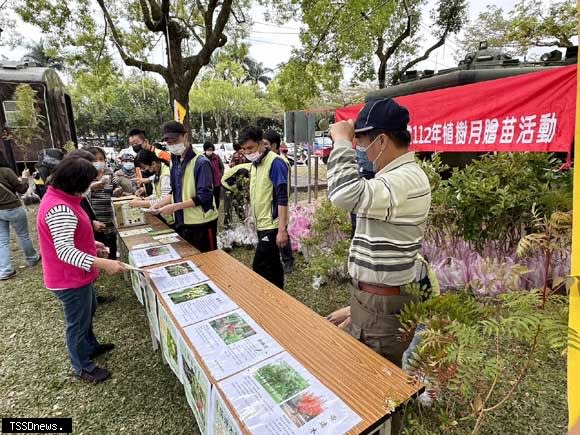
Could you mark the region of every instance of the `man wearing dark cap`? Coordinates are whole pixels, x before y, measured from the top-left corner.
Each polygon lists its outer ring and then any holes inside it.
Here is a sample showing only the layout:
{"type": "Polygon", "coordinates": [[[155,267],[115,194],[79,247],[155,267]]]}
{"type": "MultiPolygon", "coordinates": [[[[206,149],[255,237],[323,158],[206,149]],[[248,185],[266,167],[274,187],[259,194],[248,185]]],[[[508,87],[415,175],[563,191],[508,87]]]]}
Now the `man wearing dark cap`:
{"type": "Polygon", "coordinates": [[[176,121],[169,121],[162,126],[162,136],[167,145],[167,149],[172,155],[172,162],[170,178],[172,191],[172,197],[168,197],[160,202],[159,214],[166,215],[174,214],[176,229],[179,234],[201,252],[207,252],[217,249],[217,226],[218,214],[213,195],[213,177],[211,164],[205,156],[196,154],[189,143],[187,131],[183,125],[176,121]]]}
{"type": "Polygon", "coordinates": [[[415,263],[424,235],[425,225],[431,202],[431,193],[428,178],[415,161],[414,152],[409,152],[410,136],[408,130],[409,112],[391,99],[368,101],[353,126],[353,121],[344,121],[334,124],[330,131],[335,144],[328,163],[329,199],[337,206],[357,215],[356,230],[351,244],[348,269],[353,283],[351,299],[351,334],[395,364],[401,367],[401,359],[408,343],[400,342],[398,329],[401,325],[397,317],[403,307],[418,297],[406,291],[406,285],[414,282],[416,274],[415,263]],[[358,151],[366,154],[376,173],[375,178],[369,180],[360,177],[351,144],[355,137],[358,151]]]}

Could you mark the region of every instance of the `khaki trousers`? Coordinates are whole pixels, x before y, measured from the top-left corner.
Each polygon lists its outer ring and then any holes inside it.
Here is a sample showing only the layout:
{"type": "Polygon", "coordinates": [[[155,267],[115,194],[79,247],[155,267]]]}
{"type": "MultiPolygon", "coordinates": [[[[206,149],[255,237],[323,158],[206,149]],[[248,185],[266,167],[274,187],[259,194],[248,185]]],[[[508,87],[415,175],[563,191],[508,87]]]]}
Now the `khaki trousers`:
{"type": "Polygon", "coordinates": [[[402,355],[410,343],[402,342],[399,337],[401,324],[399,321],[398,316],[405,305],[419,299],[415,296],[404,292],[404,286],[399,296],[381,296],[368,293],[360,290],[351,284],[351,325],[350,332],[352,336],[386,358],[397,366],[401,368],[402,355]]]}

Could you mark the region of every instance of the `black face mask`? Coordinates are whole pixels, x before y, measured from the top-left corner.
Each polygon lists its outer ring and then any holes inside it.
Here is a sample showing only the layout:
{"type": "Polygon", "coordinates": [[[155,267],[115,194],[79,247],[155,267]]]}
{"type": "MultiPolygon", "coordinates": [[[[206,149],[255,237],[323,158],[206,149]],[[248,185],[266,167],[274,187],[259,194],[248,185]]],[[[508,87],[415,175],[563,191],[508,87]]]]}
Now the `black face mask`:
{"type": "Polygon", "coordinates": [[[152,171],[148,170],[144,170],[144,172],[142,169],[142,176],[148,178],[154,175],[155,175],[152,171]]]}
{"type": "Polygon", "coordinates": [[[140,153],[138,152],[142,149],[142,145],[136,145],[132,146],[132,148],[135,153],[140,153]]]}

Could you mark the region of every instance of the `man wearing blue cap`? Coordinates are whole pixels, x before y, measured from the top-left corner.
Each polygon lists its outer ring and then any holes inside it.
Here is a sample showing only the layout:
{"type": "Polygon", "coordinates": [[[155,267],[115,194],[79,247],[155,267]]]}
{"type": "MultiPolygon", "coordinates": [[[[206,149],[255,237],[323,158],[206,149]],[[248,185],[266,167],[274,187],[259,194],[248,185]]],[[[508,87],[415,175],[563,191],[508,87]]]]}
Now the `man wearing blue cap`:
{"type": "Polygon", "coordinates": [[[405,286],[413,282],[416,275],[415,263],[424,235],[425,226],[431,202],[431,191],[427,176],[415,161],[414,153],[408,150],[411,137],[408,130],[409,114],[407,110],[391,99],[368,101],[355,122],[343,121],[333,125],[330,132],[335,144],[328,163],[329,198],[334,205],[357,215],[357,225],[350,249],[348,269],[353,283],[351,299],[351,319],[350,334],[396,364],[401,367],[401,359],[408,343],[400,342],[398,330],[401,326],[397,316],[406,304],[418,298],[407,292],[405,286]],[[352,143],[355,137],[358,151],[366,154],[376,173],[375,178],[368,180],[359,176],[352,143]]]}

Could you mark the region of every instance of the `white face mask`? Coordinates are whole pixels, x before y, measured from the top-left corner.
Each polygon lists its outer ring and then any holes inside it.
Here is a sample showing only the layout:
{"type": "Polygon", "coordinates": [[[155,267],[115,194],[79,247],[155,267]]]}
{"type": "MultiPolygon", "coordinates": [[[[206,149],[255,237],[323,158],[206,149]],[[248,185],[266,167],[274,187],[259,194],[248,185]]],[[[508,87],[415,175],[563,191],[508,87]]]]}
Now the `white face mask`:
{"type": "Polygon", "coordinates": [[[93,163],[94,166],[97,171],[102,171],[104,170],[106,166],[105,162],[97,162],[93,163]]]}
{"type": "Polygon", "coordinates": [[[185,150],[185,148],[186,148],[184,143],[181,143],[177,144],[172,144],[174,145],[167,144],[167,148],[170,153],[177,156],[181,156],[185,150]]]}
{"type": "Polygon", "coordinates": [[[249,161],[254,162],[258,160],[260,158],[261,154],[260,152],[253,152],[255,153],[247,154],[246,157],[249,161]]]}
{"type": "Polygon", "coordinates": [[[123,164],[123,168],[128,171],[130,171],[134,169],[135,167],[134,163],[132,162],[124,162],[123,164]]]}

